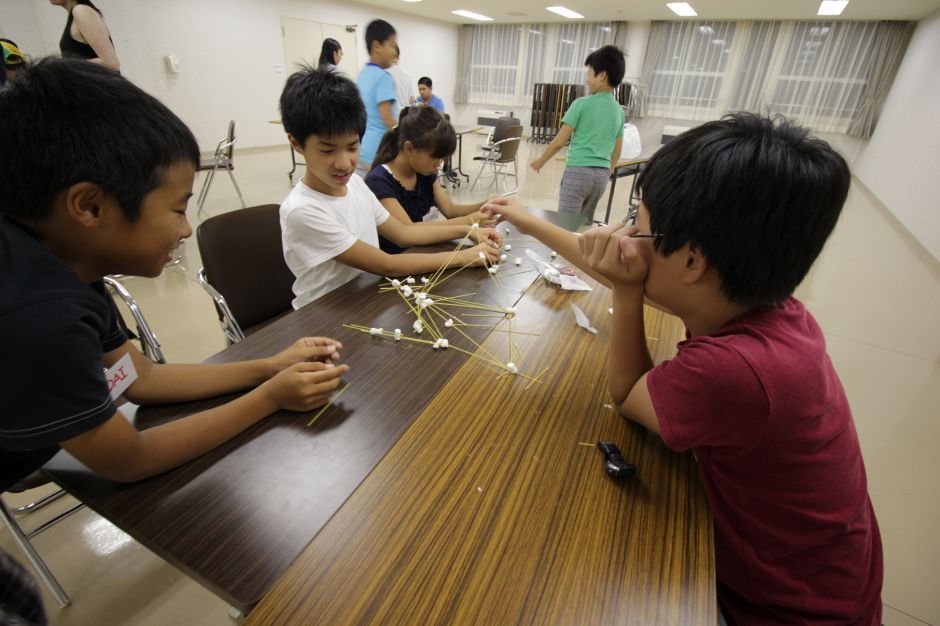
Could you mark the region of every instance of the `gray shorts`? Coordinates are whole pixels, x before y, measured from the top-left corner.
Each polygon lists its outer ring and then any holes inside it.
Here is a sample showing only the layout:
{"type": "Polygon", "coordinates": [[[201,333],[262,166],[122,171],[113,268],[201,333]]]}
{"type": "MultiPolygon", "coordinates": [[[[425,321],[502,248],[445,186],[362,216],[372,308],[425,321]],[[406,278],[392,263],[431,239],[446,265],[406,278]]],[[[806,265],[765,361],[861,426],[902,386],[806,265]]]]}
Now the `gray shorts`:
{"type": "Polygon", "coordinates": [[[610,169],[599,167],[566,167],[561,182],[558,212],[580,213],[586,217],[589,222],[593,220],[596,207],[606,188],[610,175],[610,169]]]}

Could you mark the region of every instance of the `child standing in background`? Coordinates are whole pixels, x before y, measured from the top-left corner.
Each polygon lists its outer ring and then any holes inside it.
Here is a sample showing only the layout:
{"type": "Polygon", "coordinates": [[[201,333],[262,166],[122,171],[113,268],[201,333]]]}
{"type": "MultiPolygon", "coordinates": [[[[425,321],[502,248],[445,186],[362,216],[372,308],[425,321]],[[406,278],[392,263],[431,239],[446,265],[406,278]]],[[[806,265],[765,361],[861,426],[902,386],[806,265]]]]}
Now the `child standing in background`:
{"type": "Polygon", "coordinates": [[[378,19],[369,23],[366,30],[366,44],[370,60],[359,73],[357,80],[360,96],[365,107],[367,118],[366,129],[362,139],[357,172],[363,178],[368,174],[378,146],[385,132],[394,127],[398,112],[395,81],[388,71],[397,55],[397,36],[394,27],[384,20],[378,19]]]}
{"type": "Polygon", "coordinates": [[[592,221],[595,209],[606,187],[611,172],[620,154],[625,116],[622,108],[613,96],[613,91],[622,81],[625,71],[624,55],[616,46],[607,45],[591,53],[585,61],[588,71],[587,83],[590,95],[574,101],[562,120],[562,125],[556,137],[542,154],[530,164],[536,173],[571,139],[566,166],[561,185],[558,211],[563,212],[580,213],[592,221]]]}

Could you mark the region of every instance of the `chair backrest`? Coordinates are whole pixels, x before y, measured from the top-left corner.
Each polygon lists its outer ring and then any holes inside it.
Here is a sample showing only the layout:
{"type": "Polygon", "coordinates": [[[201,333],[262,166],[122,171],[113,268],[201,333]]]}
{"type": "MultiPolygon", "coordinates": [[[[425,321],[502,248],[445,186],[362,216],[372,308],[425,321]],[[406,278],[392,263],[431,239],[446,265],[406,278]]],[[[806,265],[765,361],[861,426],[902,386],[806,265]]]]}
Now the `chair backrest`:
{"type": "Polygon", "coordinates": [[[660,141],[660,145],[665,145],[674,139],[679,135],[694,127],[671,125],[664,125],[660,141]]]}
{"type": "Polygon", "coordinates": [[[501,141],[506,142],[499,145],[499,153],[495,160],[498,162],[509,162],[515,159],[521,140],[524,128],[520,125],[508,127],[505,131],[505,135],[501,141]],[[514,139],[514,141],[506,141],[514,139]]]}
{"type": "Polygon", "coordinates": [[[291,308],[294,277],[284,260],[279,219],[279,205],[267,204],[238,210],[211,217],[197,228],[197,242],[208,282],[224,296],[238,323],[244,330],[274,317],[291,308]]]}
{"type": "Polygon", "coordinates": [[[235,137],[235,120],[230,120],[228,128],[227,141],[229,145],[226,151],[226,156],[230,163],[232,163],[232,167],[234,166],[232,160],[233,160],[233,156],[235,137]]]}
{"type": "Polygon", "coordinates": [[[502,117],[497,120],[497,122],[492,134],[492,142],[496,142],[508,137],[507,130],[516,126],[520,126],[521,123],[519,119],[514,117],[502,117]]]}

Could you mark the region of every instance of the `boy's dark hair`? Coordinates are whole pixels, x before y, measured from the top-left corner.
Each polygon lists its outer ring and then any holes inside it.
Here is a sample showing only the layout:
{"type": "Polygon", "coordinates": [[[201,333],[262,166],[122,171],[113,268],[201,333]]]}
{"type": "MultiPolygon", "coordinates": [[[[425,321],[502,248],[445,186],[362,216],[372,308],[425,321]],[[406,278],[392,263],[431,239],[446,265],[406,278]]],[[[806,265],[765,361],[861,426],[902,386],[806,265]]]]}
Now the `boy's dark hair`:
{"type": "Polygon", "coordinates": [[[809,137],[807,130],[781,117],[772,119],[748,113],[735,113],[684,132],[656,152],[638,178],[641,197],[649,213],[651,230],[661,236],[653,241],[659,253],[669,255],[688,243],[702,253],[718,274],[725,297],[732,302],[750,306],[773,305],[789,297],[804,278],[836,224],[850,185],[850,171],[844,159],[822,140],[809,137]]]}
{"type": "Polygon", "coordinates": [[[612,45],[606,45],[589,54],[585,61],[584,65],[592,68],[596,74],[603,72],[607,72],[607,82],[611,87],[616,88],[622,82],[625,72],[625,61],[623,53],[620,49],[612,45]]]}
{"type": "Polygon", "coordinates": [[[21,166],[0,168],[0,215],[28,223],[39,222],[48,216],[55,196],[72,185],[82,182],[95,183],[117,201],[128,220],[136,220],[144,196],[162,184],[166,168],[182,162],[199,165],[199,148],[194,136],[182,121],[164,105],[113,70],[79,59],[47,58],[29,66],[0,91],[0,151],[11,160],[16,159],[21,166]]]}
{"type": "Polygon", "coordinates": [[[419,80],[417,81],[419,85],[423,85],[429,88],[430,90],[432,87],[432,80],[428,77],[424,76],[424,77],[419,78],[419,80]]]}
{"type": "Polygon", "coordinates": [[[361,139],[366,129],[366,114],[357,85],[340,74],[323,69],[315,69],[309,66],[303,66],[289,77],[280,97],[280,112],[285,131],[291,135],[303,146],[311,135],[326,137],[335,137],[348,133],[356,133],[361,139]]]}
{"type": "Polygon", "coordinates": [[[396,31],[390,23],[384,20],[377,19],[370,22],[366,28],[365,41],[367,48],[367,53],[371,55],[372,51],[372,44],[375,42],[382,44],[392,36],[396,35],[396,31]]]}
{"type": "Polygon", "coordinates": [[[318,62],[318,66],[322,68],[327,65],[334,65],[334,54],[337,52],[342,50],[340,43],[336,40],[332,38],[325,38],[322,44],[320,56],[318,62]]]}
{"type": "Polygon", "coordinates": [[[456,134],[449,121],[433,107],[419,106],[417,107],[405,107],[400,113],[398,125],[385,133],[373,161],[373,169],[393,160],[409,141],[416,149],[429,152],[434,159],[442,159],[454,153],[457,143],[456,134]]]}

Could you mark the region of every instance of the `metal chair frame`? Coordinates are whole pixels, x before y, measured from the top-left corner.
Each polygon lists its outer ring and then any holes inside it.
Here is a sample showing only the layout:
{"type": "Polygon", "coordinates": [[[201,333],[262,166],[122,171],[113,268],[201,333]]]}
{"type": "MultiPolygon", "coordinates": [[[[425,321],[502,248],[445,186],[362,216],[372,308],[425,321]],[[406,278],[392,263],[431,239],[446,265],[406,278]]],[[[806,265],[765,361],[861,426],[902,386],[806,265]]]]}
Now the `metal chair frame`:
{"type": "Polygon", "coordinates": [[[219,317],[219,322],[226,339],[227,346],[229,346],[244,340],[246,336],[242,329],[235,318],[223,295],[210,284],[206,276],[205,268],[200,268],[197,275],[198,282],[214,301],[219,317]]]}
{"type": "Polygon", "coordinates": [[[142,352],[154,361],[160,363],[167,363],[157,337],[150,327],[142,313],[135,299],[122,283],[113,276],[105,276],[103,280],[108,288],[121,299],[130,311],[135,321],[142,346],[142,352]]]}
{"type": "Polygon", "coordinates": [[[488,151],[484,157],[476,157],[475,160],[480,160],[481,164],[470,188],[471,192],[479,180],[484,169],[489,165],[493,172],[493,181],[491,185],[495,184],[497,193],[500,193],[499,178],[499,173],[502,172],[504,176],[513,176],[516,180],[516,188],[500,195],[509,195],[518,192],[518,153],[514,154],[512,160],[503,160],[502,156],[503,150],[503,146],[513,143],[519,144],[521,141],[521,135],[518,137],[510,137],[496,142],[492,144],[492,149],[488,151]],[[511,174],[501,171],[507,168],[511,162],[514,171],[511,174]]]}
{"type": "Polygon", "coordinates": [[[235,123],[232,119],[229,123],[228,135],[217,144],[213,158],[206,162],[200,163],[198,171],[208,171],[203,183],[197,202],[198,206],[197,215],[201,215],[212,182],[216,173],[220,168],[224,168],[229,175],[243,208],[247,206],[233,173],[234,166],[233,161],[233,149],[236,139],[234,132],[235,123]]]}
{"type": "Polygon", "coordinates": [[[47,586],[59,605],[63,607],[69,605],[71,601],[69,597],[36,550],[30,540],[35,536],[47,530],[84,507],[82,503],[75,505],[29,532],[25,531],[17,522],[16,517],[28,515],[67,494],[63,489],[58,490],[27,505],[12,509],[8,508],[5,502],[0,497],[0,519],[13,537],[14,542],[18,545],[34,568],[43,582],[47,586]]]}

